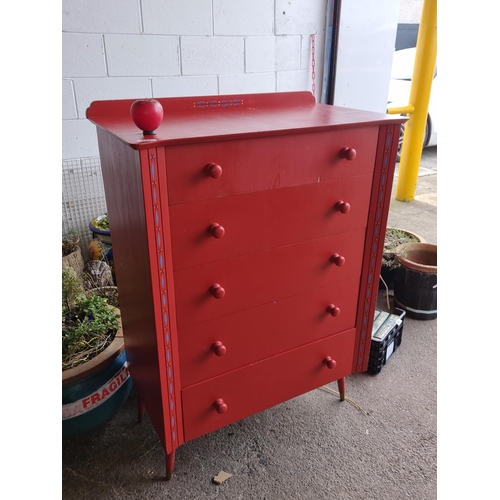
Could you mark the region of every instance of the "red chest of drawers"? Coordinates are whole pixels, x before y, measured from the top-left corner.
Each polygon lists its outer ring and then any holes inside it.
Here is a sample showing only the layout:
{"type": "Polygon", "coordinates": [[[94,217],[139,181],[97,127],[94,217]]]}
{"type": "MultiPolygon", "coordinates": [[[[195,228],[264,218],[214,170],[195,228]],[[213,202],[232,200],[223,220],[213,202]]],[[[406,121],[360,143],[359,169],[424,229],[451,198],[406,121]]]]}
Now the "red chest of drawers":
{"type": "Polygon", "coordinates": [[[144,136],[130,118],[131,100],[95,101],[87,111],[87,118],[96,124],[129,370],[142,403],[163,443],[167,456],[167,477],[171,476],[176,448],[187,441],[333,381],[367,369],[370,339],[400,126],[404,118],[319,104],[309,92],[175,98],[158,98],[164,109],[164,118],[155,135],[144,136]]]}

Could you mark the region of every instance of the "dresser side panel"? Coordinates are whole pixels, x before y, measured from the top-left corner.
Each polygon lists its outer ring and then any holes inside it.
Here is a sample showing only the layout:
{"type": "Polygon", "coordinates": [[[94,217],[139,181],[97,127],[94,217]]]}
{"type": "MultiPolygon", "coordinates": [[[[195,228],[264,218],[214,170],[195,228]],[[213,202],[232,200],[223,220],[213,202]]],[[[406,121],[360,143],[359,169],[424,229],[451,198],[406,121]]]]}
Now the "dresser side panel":
{"type": "Polygon", "coordinates": [[[139,153],[98,127],[97,132],[110,229],[112,237],[113,256],[120,303],[125,345],[130,374],[152,422],[165,447],[171,448],[168,437],[165,432],[161,378],[153,293],[144,202],[143,183],[139,153]]]}
{"type": "Polygon", "coordinates": [[[371,195],[361,277],[361,284],[358,305],[356,339],[353,363],[353,373],[367,371],[371,344],[371,337],[374,315],[378,294],[378,288],[384,242],[391,196],[399,134],[401,124],[393,124],[385,126],[380,126],[371,195]]]}

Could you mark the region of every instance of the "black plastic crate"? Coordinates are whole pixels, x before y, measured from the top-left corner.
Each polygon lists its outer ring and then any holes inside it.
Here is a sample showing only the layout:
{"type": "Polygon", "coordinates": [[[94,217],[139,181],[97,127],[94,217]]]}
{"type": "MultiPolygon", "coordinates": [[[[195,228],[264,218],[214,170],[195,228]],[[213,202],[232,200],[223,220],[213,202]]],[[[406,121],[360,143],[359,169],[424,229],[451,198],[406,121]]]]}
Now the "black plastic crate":
{"type": "Polygon", "coordinates": [[[378,374],[386,364],[392,355],[401,345],[404,320],[406,313],[404,310],[395,308],[393,313],[384,312],[377,309],[375,310],[368,367],[367,371],[372,374],[378,374]]]}

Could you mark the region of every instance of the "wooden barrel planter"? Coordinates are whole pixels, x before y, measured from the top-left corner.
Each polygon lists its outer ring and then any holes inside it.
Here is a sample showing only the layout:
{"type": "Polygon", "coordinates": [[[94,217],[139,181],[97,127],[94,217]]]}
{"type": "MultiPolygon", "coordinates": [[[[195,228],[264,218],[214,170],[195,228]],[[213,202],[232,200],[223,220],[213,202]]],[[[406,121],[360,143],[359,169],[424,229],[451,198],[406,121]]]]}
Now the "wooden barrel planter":
{"type": "Polygon", "coordinates": [[[94,358],[81,365],[62,372],[62,432],[63,438],[69,438],[94,429],[108,420],[116,413],[129,396],[132,388],[132,382],[128,370],[124,345],[122,328],[120,328],[111,344],[104,351],[94,358]]]}
{"type": "Polygon", "coordinates": [[[408,317],[421,320],[428,320],[437,318],[437,245],[425,243],[406,243],[396,248],[395,257],[399,265],[395,268],[394,277],[394,301],[396,306],[405,310],[408,317]]]}

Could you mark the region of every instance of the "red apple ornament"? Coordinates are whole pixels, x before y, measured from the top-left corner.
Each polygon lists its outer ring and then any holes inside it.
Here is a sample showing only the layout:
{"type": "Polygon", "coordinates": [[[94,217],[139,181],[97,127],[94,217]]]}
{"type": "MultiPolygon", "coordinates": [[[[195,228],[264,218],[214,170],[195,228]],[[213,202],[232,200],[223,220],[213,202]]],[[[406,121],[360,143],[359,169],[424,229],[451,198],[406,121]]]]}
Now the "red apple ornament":
{"type": "Polygon", "coordinates": [[[154,135],[156,130],[163,120],[163,108],[160,102],[151,98],[144,99],[140,99],[133,102],[130,109],[131,116],[136,126],[142,130],[144,135],[154,135]]]}

